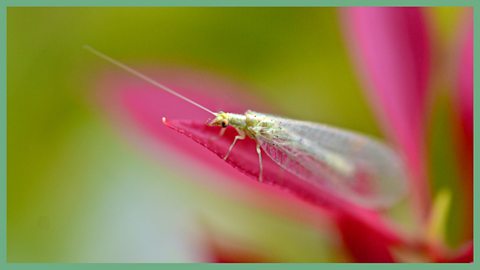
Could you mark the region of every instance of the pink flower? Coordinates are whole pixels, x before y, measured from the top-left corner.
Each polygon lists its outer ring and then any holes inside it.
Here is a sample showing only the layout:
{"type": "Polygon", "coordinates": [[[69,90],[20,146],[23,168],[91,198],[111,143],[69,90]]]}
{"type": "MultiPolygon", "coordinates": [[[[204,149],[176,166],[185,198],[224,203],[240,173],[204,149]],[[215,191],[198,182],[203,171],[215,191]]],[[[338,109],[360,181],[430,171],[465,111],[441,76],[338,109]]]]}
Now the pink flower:
{"type": "MultiPolygon", "coordinates": [[[[307,183],[288,173],[264,155],[264,183],[257,182],[259,169],[254,140],[247,139],[237,144],[226,162],[222,159],[236,134],[234,129],[228,129],[224,137],[218,137],[219,129],[205,125],[212,115],[157,89],[153,86],[118,71],[104,76],[100,85],[100,99],[102,107],[108,108],[112,120],[122,126],[124,133],[141,133],[145,139],[135,143],[153,155],[164,159],[165,146],[176,152],[182,153],[187,159],[183,160],[186,168],[193,162],[225,175],[234,180],[226,184],[244,195],[253,192],[269,198],[271,209],[291,217],[304,219],[308,222],[319,224],[342,239],[343,247],[352,260],[358,262],[393,262],[402,260],[392,250],[399,250],[416,253],[430,261],[470,261],[473,248],[467,243],[462,250],[453,252],[430,242],[417,232],[406,232],[384,215],[382,211],[364,208],[332,193],[307,183]],[[162,117],[167,117],[163,124],[162,117]]],[[[430,53],[432,40],[422,8],[349,8],[342,10],[341,16],[346,35],[346,40],[351,48],[358,68],[365,82],[365,89],[387,135],[400,151],[407,165],[409,176],[411,211],[417,214],[420,231],[428,224],[432,202],[429,187],[425,147],[428,103],[431,73],[430,53]]],[[[240,96],[240,87],[207,74],[170,68],[141,68],[143,72],[212,110],[242,113],[247,109],[265,111],[262,103],[258,104],[251,98],[240,96]]],[[[472,102],[472,41],[470,28],[463,43],[459,75],[458,108],[467,141],[471,140],[472,102]]],[[[213,240],[209,245],[217,257],[211,259],[218,261],[262,261],[265,256],[247,253],[236,256],[220,248],[213,240]]],[[[460,146],[471,151],[471,143],[460,146]]],[[[471,178],[465,181],[471,183],[471,178]]]]}

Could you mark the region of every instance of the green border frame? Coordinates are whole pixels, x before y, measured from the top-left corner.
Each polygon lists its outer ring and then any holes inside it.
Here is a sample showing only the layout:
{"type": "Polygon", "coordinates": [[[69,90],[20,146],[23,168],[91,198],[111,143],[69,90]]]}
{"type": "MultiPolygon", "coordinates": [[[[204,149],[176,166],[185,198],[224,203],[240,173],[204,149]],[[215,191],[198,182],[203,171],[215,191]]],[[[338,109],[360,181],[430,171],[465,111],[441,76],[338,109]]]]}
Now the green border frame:
{"type": "MultiPolygon", "coordinates": [[[[107,0],[45,0],[41,1],[29,0],[5,0],[0,2],[0,132],[0,269],[83,269],[87,268],[108,269],[156,269],[160,268],[169,269],[191,269],[195,268],[206,269],[217,269],[221,268],[240,269],[285,269],[289,268],[318,269],[318,267],[329,267],[339,269],[369,269],[373,267],[385,267],[385,264],[367,264],[333,263],[324,264],[312,263],[301,263],[281,264],[275,263],[253,264],[221,264],[199,263],[172,263],[124,264],[114,263],[110,264],[104,263],[100,264],[82,263],[75,264],[71,263],[7,263],[6,219],[7,189],[7,83],[7,7],[36,6],[70,6],[74,7],[87,6],[225,6],[338,6],[473,6],[474,22],[474,52],[480,48],[479,38],[479,23],[480,1],[470,0],[405,0],[401,1],[377,0],[263,0],[136,0],[117,0],[114,4],[107,0]]],[[[389,264],[388,267],[399,269],[428,267],[432,269],[449,269],[453,267],[465,269],[473,269],[478,268],[479,252],[474,248],[474,263],[466,264],[422,264],[418,263],[406,264],[389,264]]],[[[476,183],[480,166],[478,161],[479,155],[479,142],[475,136],[480,132],[480,127],[476,120],[480,112],[475,107],[479,102],[480,95],[474,90],[474,193],[479,194],[479,187],[476,183]]],[[[475,231],[479,216],[474,210],[474,246],[479,243],[479,236],[475,231]]],[[[480,78],[480,69],[474,68],[474,86],[478,85],[480,78]]],[[[474,53],[474,67],[480,66],[478,53],[474,53]]],[[[479,202],[478,197],[474,196],[474,209],[479,209],[479,202]]]]}

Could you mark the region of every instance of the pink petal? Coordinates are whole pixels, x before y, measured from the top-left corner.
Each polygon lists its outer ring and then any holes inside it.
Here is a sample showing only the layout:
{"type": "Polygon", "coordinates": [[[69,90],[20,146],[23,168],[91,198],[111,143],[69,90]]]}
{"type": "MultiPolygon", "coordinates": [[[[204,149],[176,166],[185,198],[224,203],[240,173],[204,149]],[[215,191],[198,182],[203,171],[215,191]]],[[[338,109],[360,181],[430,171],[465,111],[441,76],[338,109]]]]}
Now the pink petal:
{"type": "Polygon", "coordinates": [[[367,92],[371,102],[383,126],[385,132],[400,149],[404,156],[411,175],[410,180],[410,186],[414,207],[422,218],[426,218],[430,201],[429,186],[426,173],[424,141],[426,109],[426,102],[428,91],[430,64],[429,38],[423,13],[420,8],[386,8],[349,8],[343,9],[343,20],[347,36],[347,41],[354,55],[357,67],[365,82],[367,92]]]}

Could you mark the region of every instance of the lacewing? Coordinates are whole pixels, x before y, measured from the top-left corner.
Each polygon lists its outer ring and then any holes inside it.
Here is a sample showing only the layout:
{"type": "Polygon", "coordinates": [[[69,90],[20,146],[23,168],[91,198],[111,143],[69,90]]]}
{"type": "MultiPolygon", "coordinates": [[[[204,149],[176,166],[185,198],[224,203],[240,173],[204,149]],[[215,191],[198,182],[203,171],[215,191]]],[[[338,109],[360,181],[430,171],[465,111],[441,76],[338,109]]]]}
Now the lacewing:
{"type": "Polygon", "coordinates": [[[237,141],[248,138],[256,141],[256,150],[259,162],[258,181],[263,182],[263,172],[262,151],[283,169],[305,181],[318,186],[347,200],[372,208],[382,208],[390,206],[403,196],[406,190],[405,174],[402,161],[393,149],[373,138],[357,133],[321,124],[289,119],[277,116],[250,111],[241,114],[222,112],[214,112],[164,85],[120,62],[89,46],[83,47],[103,59],[119,67],[137,77],[213,115],[214,119],[210,121],[209,126],[221,126],[220,137],[230,125],[238,132],[224,157],[225,161],[233,149],[237,141]]]}

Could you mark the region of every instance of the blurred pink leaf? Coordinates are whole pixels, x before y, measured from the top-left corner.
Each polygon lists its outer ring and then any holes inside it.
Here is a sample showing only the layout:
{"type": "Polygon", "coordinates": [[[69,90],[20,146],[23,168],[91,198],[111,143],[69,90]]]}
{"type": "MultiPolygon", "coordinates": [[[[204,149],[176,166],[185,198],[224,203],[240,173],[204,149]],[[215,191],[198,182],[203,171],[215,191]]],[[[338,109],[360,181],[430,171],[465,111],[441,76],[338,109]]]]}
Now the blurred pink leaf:
{"type": "Polygon", "coordinates": [[[426,103],[428,92],[430,65],[430,41],[423,12],[420,8],[360,7],[343,9],[342,16],[349,45],[356,61],[357,67],[365,82],[368,95],[386,134],[395,142],[404,156],[411,175],[410,180],[410,188],[414,205],[413,207],[423,219],[427,217],[430,201],[429,185],[426,170],[424,138],[425,133],[426,103]]]}

